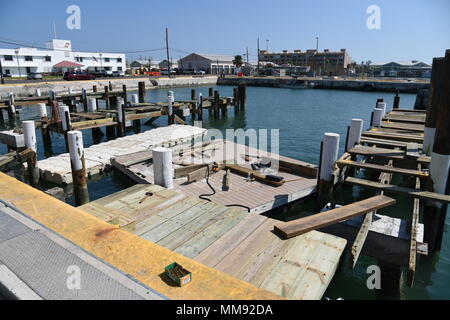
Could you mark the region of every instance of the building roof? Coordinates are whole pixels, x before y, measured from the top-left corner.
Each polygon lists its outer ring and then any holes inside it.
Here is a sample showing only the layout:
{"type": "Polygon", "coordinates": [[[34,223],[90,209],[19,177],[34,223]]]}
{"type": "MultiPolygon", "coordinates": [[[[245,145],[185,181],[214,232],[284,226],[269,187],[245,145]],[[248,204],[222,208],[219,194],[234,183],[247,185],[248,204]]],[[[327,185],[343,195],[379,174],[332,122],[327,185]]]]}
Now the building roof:
{"type": "Polygon", "coordinates": [[[374,66],[382,66],[390,64],[396,64],[400,66],[416,66],[431,67],[431,65],[425,62],[420,61],[416,60],[411,60],[413,61],[388,61],[372,63],[371,65],[374,66]]]}
{"type": "Polygon", "coordinates": [[[72,68],[85,66],[82,64],[80,64],[68,61],[63,61],[54,65],[55,68],[72,68]]]}
{"type": "MultiPolygon", "coordinates": [[[[215,61],[219,60],[221,62],[227,62],[232,63],[235,57],[230,55],[225,55],[209,54],[194,53],[187,55],[189,56],[193,54],[200,56],[211,61],[215,61]]],[[[183,60],[185,58],[184,56],[183,60]]]]}

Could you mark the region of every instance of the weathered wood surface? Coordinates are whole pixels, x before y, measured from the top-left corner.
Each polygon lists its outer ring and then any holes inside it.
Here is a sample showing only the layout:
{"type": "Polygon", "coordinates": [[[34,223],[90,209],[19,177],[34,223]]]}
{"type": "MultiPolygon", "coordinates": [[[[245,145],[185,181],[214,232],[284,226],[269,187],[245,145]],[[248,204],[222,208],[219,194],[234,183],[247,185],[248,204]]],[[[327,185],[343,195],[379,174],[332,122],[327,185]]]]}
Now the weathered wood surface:
{"type": "Polygon", "coordinates": [[[388,132],[384,132],[380,130],[376,130],[372,131],[367,131],[362,134],[363,137],[375,138],[379,138],[389,140],[408,142],[424,143],[423,142],[423,136],[407,134],[396,133],[388,132]]]}
{"type": "MultiPolygon", "coordinates": [[[[284,178],[287,182],[277,187],[258,181],[249,181],[246,176],[231,172],[229,177],[230,189],[224,188],[225,170],[210,174],[209,181],[217,193],[207,197],[214,202],[222,205],[239,204],[248,207],[254,213],[262,213],[305,197],[315,192],[317,180],[312,177],[315,166],[304,162],[272,154],[268,154],[254,148],[220,140],[210,144],[188,150],[181,155],[174,154],[173,160],[176,170],[181,170],[180,163],[184,166],[203,164],[222,163],[239,163],[239,166],[251,171],[251,163],[262,158],[275,159],[280,158],[280,163],[284,164],[281,171],[271,173],[284,178]],[[252,157],[250,161],[245,161],[242,156],[246,154],[254,155],[258,157],[252,157]],[[307,176],[297,173],[301,168],[305,168],[307,176]],[[288,164],[292,164],[288,171],[283,171],[288,164]]],[[[112,162],[113,167],[120,171],[138,183],[153,183],[153,166],[151,161],[145,161],[129,166],[124,166],[123,163],[134,158],[132,154],[128,156],[121,156],[122,161],[117,158],[112,162]]],[[[202,194],[211,194],[212,190],[206,183],[206,172],[199,170],[200,175],[195,180],[184,177],[175,179],[174,184],[175,189],[189,196],[196,197],[202,194]]],[[[276,162],[272,161],[275,169],[276,162]]]]}
{"type": "Polygon", "coordinates": [[[221,205],[185,195],[175,191],[152,185],[136,185],[130,188],[82,206],[81,209],[131,232],[141,237],[236,277],[289,299],[320,299],[333,277],[346,244],[346,240],[320,232],[314,231],[294,239],[282,240],[272,232],[273,228],[277,221],[261,215],[251,214],[240,208],[228,208],[221,205]]]}
{"type": "Polygon", "coordinates": [[[426,172],[416,170],[400,168],[374,164],[365,162],[365,163],[348,160],[341,160],[336,162],[339,167],[343,167],[347,166],[352,167],[377,171],[397,174],[409,176],[413,176],[423,178],[429,177],[429,174],[426,172]]]}
{"type": "Polygon", "coordinates": [[[393,185],[389,184],[385,184],[356,178],[348,177],[345,181],[345,183],[351,184],[359,186],[383,191],[387,193],[394,193],[406,195],[414,198],[418,198],[424,200],[439,201],[445,203],[450,203],[450,196],[416,189],[412,189],[393,185]]]}
{"type": "Polygon", "coordinates": [[[286,238],[291,238],[308,232],[314,230],[349,219],[350,218],[370,212],[393,204],[397,201],[393,199],[385,196],[377,196],[357,202],[338,208],[288,222],[275,226],[275,230],[281,235],[286,238]]]}
{"type": "MultiPolygon", "coordinates": [[[[357,146],[347,151],[353,155],[360,155],[370,157],[376,157],[389,159],[394,160],[401,160],[405,159],[406,155],[405,151],[401,150],[396,150],[384,148],[371,147],[363,146],[357,146]]],[[[430,163],[430,157],[423,156],[416,159],[417,162],[424,163],[430,163]]]]}

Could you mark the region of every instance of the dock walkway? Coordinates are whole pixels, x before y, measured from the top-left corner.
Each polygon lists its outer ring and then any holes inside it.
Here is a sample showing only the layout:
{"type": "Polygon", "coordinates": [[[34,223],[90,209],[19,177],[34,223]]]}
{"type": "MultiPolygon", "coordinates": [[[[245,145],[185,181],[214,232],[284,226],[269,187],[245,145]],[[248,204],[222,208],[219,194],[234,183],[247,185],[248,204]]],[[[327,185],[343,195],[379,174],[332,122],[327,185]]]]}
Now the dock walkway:
{"type": "Polygon", "coordinates": [[[154,185],[137,185],[78,208],[108,222],[119,226],[145,239],[244,281],[288,299],[320,299],[325,291],[334,275],[346,243],[344,239],[320,232],[314,231],[289,240],[283,240],[273,233],[273,228],[279,221],[235,207],[228,207],[182,194],[178,191],[170,190],[154,185]]]}

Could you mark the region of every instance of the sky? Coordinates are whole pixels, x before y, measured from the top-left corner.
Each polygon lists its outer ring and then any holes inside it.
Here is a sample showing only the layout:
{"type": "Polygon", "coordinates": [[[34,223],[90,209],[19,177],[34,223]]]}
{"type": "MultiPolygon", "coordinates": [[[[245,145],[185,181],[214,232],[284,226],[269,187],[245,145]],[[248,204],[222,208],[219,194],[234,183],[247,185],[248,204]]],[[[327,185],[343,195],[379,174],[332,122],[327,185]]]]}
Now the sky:
{"type": "MultiPolygon", "coordinates": [[[[164,0],[134,0],[122,1],[100,0],[39,0],[0,0],[0,41],[6,41],[41,46],[54,37],[53,21],[55,22],[57,38],[72,41],[73,50],[101,52],[125,52],[129,60],[147,57],[157,60],[165,59],[165,27],[169,29],[170,56],[174,61],[192,52],[214,54],[243,55],[248,47],[251,61],[257,61],[257,38],[260,37],[260,48],[275,51],[299,49],[303,50],[316,48],[316,37],[319,37],[319,49],[339,50],[345,47],[355,62],[367,61],[418,60],[431,63],[434,56],[444,56],[445,50],[450,48],[450,0],[444,0],[262,0],[164,0]],[[70,15],[66,11],[70,5],[77,5],[81,11],[80,29],[68,29],[66,23],[70,15]],[[368,6],[376,5],[380,10],[379,29],[368,29],[367,20],[373,16],[373,12],[367,13],[368,6]]],[[[19,47],[0,42],[0,48],[19,47]]]]}

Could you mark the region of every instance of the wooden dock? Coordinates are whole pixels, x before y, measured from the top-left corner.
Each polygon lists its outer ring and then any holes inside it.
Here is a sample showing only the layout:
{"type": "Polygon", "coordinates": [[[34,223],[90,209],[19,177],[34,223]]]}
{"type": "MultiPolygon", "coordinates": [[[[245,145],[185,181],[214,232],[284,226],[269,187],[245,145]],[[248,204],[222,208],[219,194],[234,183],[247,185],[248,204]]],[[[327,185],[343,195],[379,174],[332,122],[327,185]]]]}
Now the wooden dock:
{"type": "MultiPolygon", "coordinates": [[[[226,206],[235,204],[248,209],[251,213],[263,213],[311,195],[315,192],[317,181],[317,169],[315,165],[270,153],[225,140],[215,140],[208,144],[204,144],[198,148],[185,150],[183,154],[175,153],[173,160],[175,171],[174,189],[183,194],[197,198],[201,195],[215,203],[226,206]],[[266,174],[276,175],[283,178],[285,182],[278,186],[270,184],[263,179],[248,179],[247,169],[248,173],[262,176],[266,174]],[[262,159],[271,159],[271,167],[254,170],[254,165],[262,159]],[[208,175],[205,167],[214,163],[221,164],[221,169],[208,175]]],[[[112,166],[130,178],[137,183],[154,183],[152,156],[151,152],[146,152],[119,156],[113,159],[112,166]]]]}
{"type": "Polygon", "coordinates": [[[154,185],[138,185],[79,207],[80,209],[145,239],[259,287],[289,299],[320,299],[333,277],[346,244],[346,240],[325,233],[314,231],[289,240],[282,240],[272,232],[278,221],[268,217],[248,212],[240,208],[231,208],[184,194],[177,190],[170,190],[154,185]]]}
{"type": "MultiPolygon", "coordinates": [[[[94,176],[103,172],[110,164],[111,159],[119,155],[148,150],[160,146],[180,146],[186,144],[190,145],[195,138],[201,138],[206,132],[206,130],[198,127],[173,125],[171,126],[153,129],[142,133],[124,137],[95,145],[85,149],[85,157],[86,169],[88,176],[94,176]]],[[[38,165],[40,174],[42,180],[60,185],[65,184],[70,184],[72,180],[70,157],[69,153],[65,153],[60,155],[39,161],[38,165]]]]}

